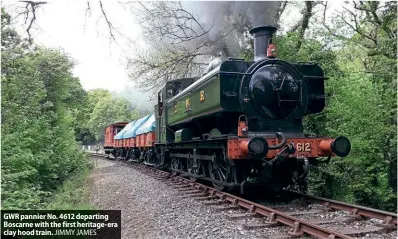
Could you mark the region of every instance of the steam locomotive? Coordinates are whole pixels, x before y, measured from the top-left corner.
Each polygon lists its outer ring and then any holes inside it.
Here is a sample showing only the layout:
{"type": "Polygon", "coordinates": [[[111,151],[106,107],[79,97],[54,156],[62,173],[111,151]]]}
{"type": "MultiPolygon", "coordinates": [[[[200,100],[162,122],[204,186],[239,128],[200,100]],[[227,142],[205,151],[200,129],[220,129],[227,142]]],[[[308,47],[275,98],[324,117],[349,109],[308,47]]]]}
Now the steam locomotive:
{"type": "Polygon", "coordinates": [[[302,120],[304,116],[321,112],[325,105],[324,82],[326,78],[323,71],[316,63],[290,63],[276,58],[276,46],[271,42],[276,29],[272,26],[259,26],[250,31],[254,39],[254,61],[247,62],[242,59],[231,58],[218,64],[211,63],[206,74],[199,78],[186,78],[169,81],[158,93],[157,104],[154,108],[154,113],[129,123],[119,123],[108,126],[105,130],[105,150],[107,154],[166,169],[194,180],[204,180],[212,183],[217,190],[229,190],[239,188],[243,194],[246,185],[264,185],[273,190],[278,191],[285,187],[293,185],[305,192],[307,185],[307,177],[310,165],[327,161],[336,156],[344,157],[349,154],[351,147],[350,141],[345,137],[328,138],[308,137],[304,135],[302,120]]]}

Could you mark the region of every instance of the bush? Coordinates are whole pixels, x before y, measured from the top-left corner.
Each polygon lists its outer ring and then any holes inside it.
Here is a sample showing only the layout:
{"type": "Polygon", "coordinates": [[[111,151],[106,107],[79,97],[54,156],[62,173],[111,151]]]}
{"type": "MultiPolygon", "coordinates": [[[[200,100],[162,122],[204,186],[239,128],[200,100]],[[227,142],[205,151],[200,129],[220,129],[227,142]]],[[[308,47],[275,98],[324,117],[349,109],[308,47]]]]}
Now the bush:
{"type": "Polygon", "coordinates": [[[77,86],[71,72],[73,65],[71,60],[65,55],[58,51],[44,48],[33,48],[23,43],[12,30],[2,31],[2,60],[1,64],[2,106],[2,150],[1,154],[2,162],[2,171],[2,209],[37,209],[44,208],[55,191],[71,174],[87,167],[88,159],[80,150],[75,140],[74,129],[72,125],[72,112],[79,109],[79,101],[82,97],[75,92],[83,92],[79,83],[77,86]],[[77,91],[70,86],[76,87],[81,89],[77,91]]]}

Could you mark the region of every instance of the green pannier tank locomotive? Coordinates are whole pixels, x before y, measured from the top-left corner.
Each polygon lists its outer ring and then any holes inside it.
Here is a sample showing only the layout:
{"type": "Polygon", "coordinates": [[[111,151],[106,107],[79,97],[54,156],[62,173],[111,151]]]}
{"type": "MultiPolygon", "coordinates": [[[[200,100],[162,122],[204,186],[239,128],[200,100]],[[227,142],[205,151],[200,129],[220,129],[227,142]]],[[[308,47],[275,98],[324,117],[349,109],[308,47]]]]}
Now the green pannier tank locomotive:
{"type": "Polygon", "coordinates": [[[156,125],[156,141],[154,145],[154,155],[149,163],[169,169],[176,173],[191,177],[194,180],[198,179],[210,181],[217,190],[225,190],[239,188],[243,191],[245,185],[256,184],[265,185],[276,191],[293,184],[305,191],[309,165],[321,162],[320,158],[329,158],[335,156],[343,157],[349,154],[351,146],[347,137],[328,138],[308,137],[304,135],[302,121],[304,116],[321,112],[325,105],[324,82],[326,78],[323,71],[316,63],[301,63],[293,64],[276,58],[276,48],[271,40],[277,28],[270,26],[260,26],[250,31],[254,38],[254,62],[231,58],[211,67],[201,78],[186,78],[169,81],[158,94],[158,101],[155,107],[156,125]]]}

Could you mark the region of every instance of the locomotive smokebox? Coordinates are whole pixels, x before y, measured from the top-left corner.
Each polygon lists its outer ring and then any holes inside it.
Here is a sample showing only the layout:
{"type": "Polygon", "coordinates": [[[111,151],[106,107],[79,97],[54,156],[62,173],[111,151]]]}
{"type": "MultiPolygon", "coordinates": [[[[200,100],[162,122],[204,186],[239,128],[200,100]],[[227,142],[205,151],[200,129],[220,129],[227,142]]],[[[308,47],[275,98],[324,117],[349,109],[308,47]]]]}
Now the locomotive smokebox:
{"type": "Polygon", "coordinates": [[[258,61],[263,60],[267,58],[267,49],[269,44],[272,43],[273,34],[276,32],[277,28],[272,26],[260,26],[254,28],[250,30],[250,34],[253,36],[254,40],[254,61],[258,61]]]}

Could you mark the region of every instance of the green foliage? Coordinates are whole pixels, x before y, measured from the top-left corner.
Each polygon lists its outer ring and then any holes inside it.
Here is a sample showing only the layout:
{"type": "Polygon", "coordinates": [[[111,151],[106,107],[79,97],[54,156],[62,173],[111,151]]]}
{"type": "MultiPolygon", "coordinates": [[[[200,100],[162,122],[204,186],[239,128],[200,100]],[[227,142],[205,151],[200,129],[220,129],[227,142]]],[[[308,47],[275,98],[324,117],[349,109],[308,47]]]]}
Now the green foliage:
{"type": "Polygon", "coordinates": [[[77,205],[84,207],[85,196],[84,179],[87,174],[88,158],[79,148],[78,142],[84,143],[89,141],[102,140],[104,127],[117,121],[129,121],[140,116],[131,107],[128,101],[113,97],[107,90],[95,90],[88,93],[83,90],[78,79],[72,75],[73,62],[69,57],[57,50],[53,50],[42,47],[35,47],[19,37],[17,33],[9,27],[9,16],[3,12],[2,24],[2,60],[1,64],[2,110],[1,120],[2,146],[1,156],[2,160],[1,177],[2,209],[12,209],[73,208],[77,205]]]}
{"type": "MultiPolygon", "coordinates": [[[[356,29],[355,34],[350,38],[342,37],[343,48],[336,51],[338,67],[343,71],[344,75],[335,75],[329,80],[326,90],[328,94],[328,106],[325,112],[327,116],[327,121],[326,131],[332,135],[342,134],[350,138],[352,145],[352,151],[348,157],[335,161],[326,167],[320,168],[316,172],[317,178],[313,188],[315,192],[335,198],[392,211],[396,211],[397,189],[397,138],[396,134],[397,120],[397,104],[396,99],[397,87],[397,61],[396,54],[397,46],[396,29],[397,5],[393,2],[365,2],[359,7],[363,17],[356,29]]],[[[344,28],[345,23],[341,22],[340,26],[344,28]]],[[[335,33],[340,29],[334,29],[335,33]]]]}
{"type": "Polygon", "coordinates": [[[77,97],[76,89],[82,91],[71,72],[73,65],[71,60],[59,51],[42,48],[35,48],[25,42],[10,28],[2,28],[2,48],[1,76],[2,94],[2,115],[1,119],[2,147],[1,156],[2,160],[1,177],[2,209],[31,209],[44,208],[55,189],[65,181],[77,169],[86,167],[88,161],[86,156],[80,151],[75,139],[72,122],[73,118],[73,112],[77,110],[81,97],[77,97]]]}
{"type": "Polygon", "coordinates": [[[88,117],[87,126],[91,133],[92,133],[96,140],[101,141],[103,140],[105,127],[116,122],[129,122],[139,117],[140,115],[137,111],[132,109],[131,105],[128,101],[123,98],[117,97],[112,96],[108,91],[104,90],[93,90],[88,93],[88,103],[90,110],[88,117]]]}
{"type": "Polygon", "coordinates": [[[89,202],[90,194],[88,188],[89,185],[88,180],[89,173],[91,172],[90,167],[79,170],[71,175],[69,179],[59,188],[51,199],[49,204],[47,205],[47,209],[54,210],[89,210],[93,209],[89,202]]]}
{"type": "MultiPolygon", "coordinates": [[[[304,120],[305,133],[320,136],[334,137],[340,135],[348,136],[352,144],[352,150],[349,156],[343,159],[335,158],[329,164],[312,168],[310,176],[310,193],[387,210],[396,210],[397,190],[397,99],[397,50],[396,27],[397,2],[364,2],[359,5],[356,31],[342,19],[333,19],[334,28],[327,31],[319,26],[315,29],[307,29],[317,32],[314,40],[307,35],[302,40],[299,33],[293,31],[273,39],[278,48],[278,57],[289,62],[311,62],[319,64],[330,79],[325,82],[326,104],[325,110],[321,114],[307,116],[304,120]],[[303,42],[297,51],[298,41],[303,42]]],[[[4,209],[64,208],[63,204],[73,207],[84,207],[85,199],[75,201],[80,194],[84,195],[84,177],[87,167],[87,157],[78,150],[76,140],[83,143],[102,140],[104,128],[111,123],[123,121],[127,122],[141,116],[125,99],[115,97],[107,90],[95,90],[86,92],[82,89],[78,79],[72,76],[73,63],[68,57],[58,51],[34,47],[19,37],[9,26],[11,17],[2,9],[1,63],[2,107],[1,119],[2,147],[2,204],[4,209]],[[71,181],[64,182],[73,174],[71,181]],[[80,190],[73,191],[76,184],[80,190]],[[54,201],[48,206],[48,200],[54,201]]],[[[253,49],[249,49],[240,56],[248,60],[253,60],[253,49]]]]}
{"type": "MultiPolygon", "coordinates": [[[[278,36],[273,40],[277,46],[278,58],[291,62],[311,62],[319,64],[323,69],[327,75],[341,73],[337,65],[336,60],[336,54],[330,49],[327,46],[316,40],[309,39],[305,39],[300,48],[298,52],[294,50],[299,37],[297,32],[291,32],[286,35],[282,36],[278,36]]],[[[249,61],[253,59],[253,53],[252,48],[243,53],[242,57],[249,61]]]]}
{"type": "MultiPolygon", "coordinates": [[[[324,112],[314,115],[307,116],[304,120],[304,132],[311,135],[333,137],[340,135],[348,136],[352,144],[352,151],[348,157],[332,159],[330,164],[312,168],[310,175],[310,193],[348,202],[355,203],[392,211],[396,211],[397,189],[397,145],[396,127],[397,111],[396,92],[397,64],[396,55],[391,58],[391,53],[396,54],[396,39],[391,40],[391,35],[387,34],[381,27],[373,30],[379,32],[380,45],[373,47],[366,47],[369,40],[357,34],[351,38],[333,39],[329,37],[328,42],[306,38],[302,41],[302,45],[298,51],[294,50],[299,38],[298,32],[290,32],[274,39],[278,49],[278,58],[292,62],[311,62],[319,64],[330,79],[325,82],[326,106],[324,112]],[[331,48],[333,40],[342,42],[343,48],[331,48]]],[[[253,52],[249,50],[242,55],[245,59],[249,60],[253,59],[253,52]]],[[[396,8],[395,12],[386,10],[386,15],[396,14],[396,8]]],[[[387,25],[396,24],[395,20],[386,22],[387,25]]],[[[367,30],[372,32],[372,27],[367,24],[367,30]]],[[[325,32],[319,31],[322,37],[326,36],[325,32]]]]}
{"type": "Polygon", "coordinates": [[[380,96],[382,89],[379,85],[372,82],[370,74],[362,73],[351,73],[343,78],[331,80],[329,87],[335,90],[333,98],[328,106],[327,116],[328,118],[326,125],[328,132],[332,135],[342,134],[348,137],[352,144],[352,150],[349,156],[343,159],[336,159],[328,166],[318,168],[318,184],[314,185],[313,189],[316,193],[350,202],[363,204],[378,208],[393,210],[395,209],[396,195],[388,183],[388,169],[389,163],[382,159],[386,149],[381,146],[392,127],[385,122],[386,115],[390,110],[384,107],[379,107],[385,103],[380,96]],[[324,183],[324,188],[318,185],[324,183]]]}

